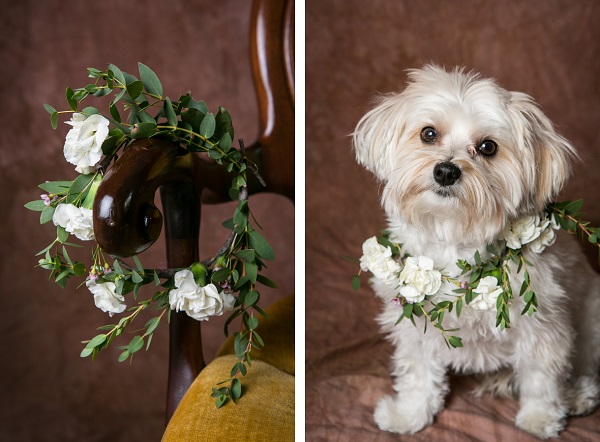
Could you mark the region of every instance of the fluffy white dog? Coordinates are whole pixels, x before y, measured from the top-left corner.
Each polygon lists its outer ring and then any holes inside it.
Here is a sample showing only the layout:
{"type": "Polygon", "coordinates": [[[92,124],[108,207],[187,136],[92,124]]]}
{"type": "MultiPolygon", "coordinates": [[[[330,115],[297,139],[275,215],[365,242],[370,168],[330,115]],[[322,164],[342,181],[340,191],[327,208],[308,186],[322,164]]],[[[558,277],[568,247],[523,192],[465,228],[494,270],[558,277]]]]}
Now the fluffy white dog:
{"type": "MultiPolygon", "coordinates": [[[[450,72],[431,65],[409,72],[409,83],[402,93],[386,95],[358,123],[353,139],[357,160],[383,182],[382,203],[388,218],[390,236],[412,257],[425,256],[432,259],[433,267],[458,276],[457,259],[471,261],[478,250],[482,260],[490,258],[486,246],[502,247],[502,230],[524,217],[541,213],[547,204],[555,198],[570,174],[570,162],[577,154],[527,94],[503,90],[494,81],[458,68],[450,72]]],[[[372,281],[376,294],[384,301],[384,310],[377,320],[395,347],[392,368],[395,394],[381,398],[373,415],[380,429],[409,435],[426,427],[443,408],[448,389],[447,370],[491,374],[482,390],[518,396],[520,403],[515,425],[541,438],[555,437],[564,427],[567,416],[590,413],[599,402],[600,322],[600,279],[583,258],[576,242],[560,237],[556,243],[539,254],[524,249],[532,286],[539,299],[539,310],[531,316],[520,314],[526,302],[518,294],[524,275],[512,269],[510,282],[516,293],[510,305],[510,328],[502,331],[496,326],[496,307],[484,311],[465,304],[459,319],[453,314],[446,315],[443,326],[461,329],[454,334],[462,339],[463,348],[448,348],[440,331],[430,326],[424,334],[421,316],[415,326],[407,319],[396,325],[401,312],[398,287],[374,277],[372,281]]]]}

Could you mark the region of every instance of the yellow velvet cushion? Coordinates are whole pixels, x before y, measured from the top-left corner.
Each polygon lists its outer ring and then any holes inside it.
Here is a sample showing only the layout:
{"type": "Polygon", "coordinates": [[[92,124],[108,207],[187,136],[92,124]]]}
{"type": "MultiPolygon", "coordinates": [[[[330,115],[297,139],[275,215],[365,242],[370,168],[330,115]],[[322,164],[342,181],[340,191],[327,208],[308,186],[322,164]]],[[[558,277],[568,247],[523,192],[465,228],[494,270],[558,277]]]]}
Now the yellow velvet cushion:
{"type": "Polygon", "coordinates": [[[215,400],[211,396],[211,387],[223,380],[237,360],[234,355],[220,356],[213,361],[201,372],[185,395],[168,425],[161,442],[207,442],[218,441],[222,442],[237,441],[251,442],[278,441],[294,441],[294,377],[262,361],[255,360],[243,380],[243,396],[235,403],[229,402],[218,410],[215,406],[215,400]]]}
{"type": "Polygon", "coordinates": [[[278,301],[265,310],[269,318],[260,318],[260,324],[257,330],[265,342],[265,348],[261,351],[254,349],[252,353],[252,366],[248,368],[247,375],[242,378],[243,396],[235,403],[230,402],[217,410],[215,406],[215,399],[211,397],[212,387],[227,377],[237,359],[233,353],[233,340],[229,339],[222,345],[217,357],[201,372],[184,396],[168,425],[161,442],[238,441],[250,442],[255,441],[294,441],[294,409],[295,405],[294,350],[294,296],[289,296],[278,301]]]}

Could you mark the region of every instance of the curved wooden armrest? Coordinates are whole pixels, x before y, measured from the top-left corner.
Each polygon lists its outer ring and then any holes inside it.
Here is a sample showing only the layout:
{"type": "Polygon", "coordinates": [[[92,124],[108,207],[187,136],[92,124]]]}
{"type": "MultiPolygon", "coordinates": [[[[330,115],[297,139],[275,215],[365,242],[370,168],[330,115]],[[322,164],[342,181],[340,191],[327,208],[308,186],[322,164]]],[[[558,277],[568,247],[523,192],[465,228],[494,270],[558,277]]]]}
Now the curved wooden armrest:
{"type": "MultiPolygon", "coordinates": [[[[98,190],[94,206],[94,228],[98,243],[109,254],[120,257],[128,257],[143,251],[158,239],[164,218],[154,204],[154,196],[159,186],[164,211],[167,263],[168,268],[186,267],[199,260],[198,244],[201,206],[201,196],[206,184],[229,180],[221,167],[215,168],[213,164],[200,160],[198,155],[191,154],[172,143],[155,139],[145,139],[133,143],[106,174],[98,190]]],[[[200,323],[183,313],[172,313],[170,324],[169,394],[167,406],[170,415],[189,386],[205,365],[202,353],[200,323]]]]}

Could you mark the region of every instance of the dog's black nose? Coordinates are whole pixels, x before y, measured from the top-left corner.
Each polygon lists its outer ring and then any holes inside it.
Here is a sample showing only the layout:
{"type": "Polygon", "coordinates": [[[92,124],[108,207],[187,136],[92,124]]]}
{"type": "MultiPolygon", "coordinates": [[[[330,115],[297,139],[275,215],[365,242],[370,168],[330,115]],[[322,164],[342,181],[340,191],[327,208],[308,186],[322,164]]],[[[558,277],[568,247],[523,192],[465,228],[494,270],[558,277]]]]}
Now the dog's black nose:
{"type": "Polygon", "coordinates": [[[454,164],[450,162],[443,162],[436,165],[433,171],[434,178],[436,182],[442,186],[449,186],[453,184],[460,178],[461,174],[461,170],[454,164]]]}

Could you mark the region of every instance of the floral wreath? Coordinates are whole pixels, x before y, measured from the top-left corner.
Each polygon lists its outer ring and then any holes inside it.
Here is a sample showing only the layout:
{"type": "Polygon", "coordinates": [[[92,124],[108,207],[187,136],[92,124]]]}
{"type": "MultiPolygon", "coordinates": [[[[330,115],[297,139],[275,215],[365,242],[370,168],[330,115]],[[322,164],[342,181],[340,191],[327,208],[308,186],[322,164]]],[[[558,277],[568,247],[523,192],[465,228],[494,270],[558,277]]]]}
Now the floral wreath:
{"type": "Polygon", "coordinates": [[[60,114],[71,114],[70,127],[64,146],[64,156],[79,174],[73,181],[47,181],[38,186],[46,192],[40,199],[24,204],[27,209],[41,212],[40,224],[53,223],[57,229],[56,240],[35,255],[40,256],[39,266],[50,271],[50,277],[63,288],[71,278],[85,278],[83,282],[92,294],[96,306],[110,315],[126,313],[117,323],[97,328],[102,332],[86,342],[80,356],[95,358],[134,321],[140,312],[152,306],[160,313],[146,323],[122,350],[118,358],[120,362],[132,359],[135,353],[150,346],[154,332],[166,313],[169,319],[171,311],[183,311],[199,322],[229,312],[224,331],[227,337],[229,324],[237,317],[241,317],[242,329],[235,333],[234,346],[237,358],[229,377],[211,390],[218,409],[230,399],[236,401],[242,394],[240,376],[244,376],[251,363],[252,348],[261,348],[264,344],[256,330],[259,324],[258,315],[267,316],[258,305],[260,295],[256,284],[275,287],[274,282],[260,274],[266,260],[274,260],[273,249],[263,236],[251,226],[246,184],[248,169],[262,181],[254,165],[246,158],[242,139],[239,150],[232,146],[234,132],[230,116],[225,108],[219,106],[217,114],[210,113],[204,101],[195,101],[189,92],[174,101],[163,95],[162,85],[156,74],[146,65],[139,63],[139,79],[110,64],[106,71],[88,68],[92,83],[78,89],[66,88],[66,99],[70,110],[59,111],[47,104],[42,105],[49,114],[52,128],[56,130],[60,114]],[[214,258],[195,263],[188,268],[163,270],[144,268],[137,256],[133,256],[135,267],[128,264],[105,253],[97,243],[92,247],[92,257],[90,266],[71,260],[66,247],[83,247],[79,244],[69,242],[71,235],[82,241],[95,241],[92,213],[94,199],[105,172],[134,141],[156,137],[174,142],[191,152],[202,152],[233,174],[230,198],[239,201],[232,218],[223,224],[231,230],[230,236],[214,258]],[[101,97],[114,94],[105,117],[96,107],[78,108],[88,96],[101,97]],[[138,300],[139,288],[145,285],[162,286],[149,299],[138,300]],[[120,108],[129,112],[128,119],[122,119],[120,108]],[[126,307],[131,300],[137,302],[137,306],[126,307]],[[125,300],[131,292],[134,298],[125,300]]]}
{"type": "Polygon", "coordinates": [[[389,232],[383,232],[382,236],[368,238],[362,245],[363,254],[359,260],[361,270],[353,277],[352,284],[354,290],[360,289],[360,273],[367,270],[379,281],[395,290],[396,294],[390,302],[402,309],[396,324],[407,318],[416,326],[414,317],[425,317],[424,328],[426,333],[428,323],[432,324],[442,335],[448,347],[462,347],[461,337],[452,334],[458,328],[446,329],[443,324],[445,314],[454,311],[457,318],[460,317],[464,304],[476,310],[496,310],[496,326],[502,331],[510,327],[509,307],[515,297],[510,278],[511,272],[509,266],[511,262],[517,266],[516,274],[523,272],[523,280],[518,295],[526,302],[521,314],[531,316],[539,309],[539,302],[531,283],[528,268],[534,265],[524,257],[524,251],[541,253],[556,240],[555,230],[561,229],[587,238],[590,243],[600,247],[600,229],[590,227],[590,223],[581,220],[582,200],[552,203],[540,214],[526,216],[507,226],[500,235],[496,247],[488,244],[487,251],[491,256],[487,261],[482,260],[478,250],[471,260],[458,260],[455,265],[462,271],[458,275],[443,269],[434,269],[434,261],[428,256],[413,257],[404,252],[401,244],[393,241],[389,232]]]}

